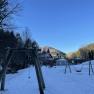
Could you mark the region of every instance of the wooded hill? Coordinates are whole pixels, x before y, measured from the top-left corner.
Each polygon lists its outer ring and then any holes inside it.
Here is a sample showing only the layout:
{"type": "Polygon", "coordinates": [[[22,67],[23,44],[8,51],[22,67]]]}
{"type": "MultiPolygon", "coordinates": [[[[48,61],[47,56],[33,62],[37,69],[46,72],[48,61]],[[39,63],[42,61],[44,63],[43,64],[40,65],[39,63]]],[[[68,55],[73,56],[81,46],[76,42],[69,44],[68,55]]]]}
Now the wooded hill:
{"type": "Polygon", "coordinates": [[[92,44],[89,44],[85,46],[78,49],[78,51],[71,53],[67,54],[67,57],[70,58],[79,58],[87,60],[90,59],[94,59],[94,43],[90,43],[92,44]]]}

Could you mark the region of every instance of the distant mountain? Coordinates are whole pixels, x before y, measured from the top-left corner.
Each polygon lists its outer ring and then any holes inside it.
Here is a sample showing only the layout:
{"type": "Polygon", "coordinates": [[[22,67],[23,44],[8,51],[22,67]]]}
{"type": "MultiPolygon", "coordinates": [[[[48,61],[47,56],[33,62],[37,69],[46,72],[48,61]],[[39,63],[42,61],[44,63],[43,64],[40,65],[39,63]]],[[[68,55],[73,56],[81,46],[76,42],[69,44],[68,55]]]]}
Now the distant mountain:
{"type": "Polygon", "coordinates": [[[42,52],[46,52],[50,53],[53,58],[64,58],[66,54],[63,52],[55,48],[46,46],[44,47],[42,47],[41,50],[42,52]]]}

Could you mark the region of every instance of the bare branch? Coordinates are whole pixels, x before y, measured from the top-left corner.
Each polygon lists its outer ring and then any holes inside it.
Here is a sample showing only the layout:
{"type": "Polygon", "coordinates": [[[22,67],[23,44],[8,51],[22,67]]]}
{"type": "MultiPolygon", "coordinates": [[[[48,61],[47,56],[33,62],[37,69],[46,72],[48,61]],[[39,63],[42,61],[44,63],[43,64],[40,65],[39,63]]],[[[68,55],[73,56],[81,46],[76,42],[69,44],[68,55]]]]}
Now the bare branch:
{"type": "Polygon", "coordinates": [[[17,12],[16,9],[19,8],[20,4],[18,3],[15,7],[8,12],[2,19],[0,23],[1,24],[2,24],[4,19],[5,19],[9,16],[15,14],[17,12]]]}

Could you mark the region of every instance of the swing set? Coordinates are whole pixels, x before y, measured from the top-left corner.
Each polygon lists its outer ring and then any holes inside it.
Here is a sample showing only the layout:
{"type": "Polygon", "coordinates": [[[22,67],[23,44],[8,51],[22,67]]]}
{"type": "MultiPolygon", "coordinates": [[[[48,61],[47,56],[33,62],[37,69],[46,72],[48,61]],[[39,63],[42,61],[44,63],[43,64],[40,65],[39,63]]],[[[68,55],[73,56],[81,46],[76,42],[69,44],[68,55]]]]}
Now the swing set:
{"type": "Polygon", "coordinates": [[[38,57],[38,53],[37,53],[39,49],[35,48],[37,47],[31,47],[33,48],[28,49],[30,48],[8,48],[6,53],[3,59],[2,60],[3,65],[2,68],[3,66],[2,73],[0,76],[1,80],[0,78],[1,84],[1,89],[0,87],[1,91],[4,91],[5,89],[5,84],[6,74],[7,68],[13,58],[14,58],[16,52],[17,53],[23,53],[23,52],[27,54],[28,56],[32,57],[35,68],[37,78],[38,82],[38,83],[40,94],[44,94],[45,86],[44,80],[43,77],[41,68],[40,63],[38,57]]]}
{"type": "MultiPolygon", "coordinates": [[[[91,75],[91,71],[94,75],[93,65],[92,67],[91,59],[92,61],[94,58],[92,51],[89,51],[88,54],[88,59],[87,57],[88,62],[88,66],[89,72],[88,70],[89,73],[89,77],[91,75]]],[[[86,64],[84,63],[83,62],[80,69],[76,69],[75,67],[76,72],[82,72],[83,66],[86,64]]]]}
{"type": "MultiPolygon", "coordinates": [[[[87,64],[84,63],[80,64],[80,66],[78,65],[72,65],[75,71],[80,73],[81,72],[82,72],[84,65],[85,65],[87,64]]],[[[94,74],[93,66],[92,65],[91,60],[89,60],[88,63],[88,70],[89,68],[88,72],[90,76],[92,72],[94,74]]],[[[69,69],[70,73],[72,73],[71,69],[70,64],[69,62],[66,62],[65,69],[64,73],[66,74],[67,67],[69,69]]]]}
{"type": "MultiPolygon", "coordinates": [[[[88,63],[89,75],[91,75],[91,71],[94,75],[94,72],[93,67],[91,61],[92,60],[88,61],[88,63]]],[[[80,68],[78,68],[74,66],[75,71],[78,72],[82,72],[84,65],[88,65],[84,63],[83,62],[80,68]]],[[[78,66],[77,64],[76,66],[78,66]]]]}

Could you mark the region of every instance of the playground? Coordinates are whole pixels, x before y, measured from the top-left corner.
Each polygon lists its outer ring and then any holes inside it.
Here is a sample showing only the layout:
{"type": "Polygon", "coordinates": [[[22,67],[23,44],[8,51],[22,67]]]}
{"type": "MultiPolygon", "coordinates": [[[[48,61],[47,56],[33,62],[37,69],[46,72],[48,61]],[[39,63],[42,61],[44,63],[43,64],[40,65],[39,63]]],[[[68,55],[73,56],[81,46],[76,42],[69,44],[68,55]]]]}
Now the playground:
{"type": "MultiPolygon", "coordinates": [[[[46,87],[44,93],[47,94],[93,94],[94,90],[94,75],[92,72],[91,75],[88,75],[88,62],[86,62],[85,64],[84,62],[83,68],[81,72],[77,72],[76,73],[75,68],[80,68],[82,65],[69,66],[71,67],[72,72],[71,74],[69,70],[67,67],[66,74],[64,73],[65,67],[66,66],[56,66],[51,68],[49,67],[44,67],[43,65],[42,70],[44,79],[46,87]]],[[[14,74],[10,74],[6,75],[6,80],[5,91],[0,92],[2,94],[32,94],[30,93],[34,94],[38,94],[40,93],[39,90],[36,76],[35,69],[35,68],[31,66],[30,68],[29,66],[29,68],[18,71],[18,73],[14,74]]],[[[94,63],[94,61],[90,62],[93,63],[94,63]]],[[[94,68],[94,67],[92,64],[93,68],[94,68]]]]}

